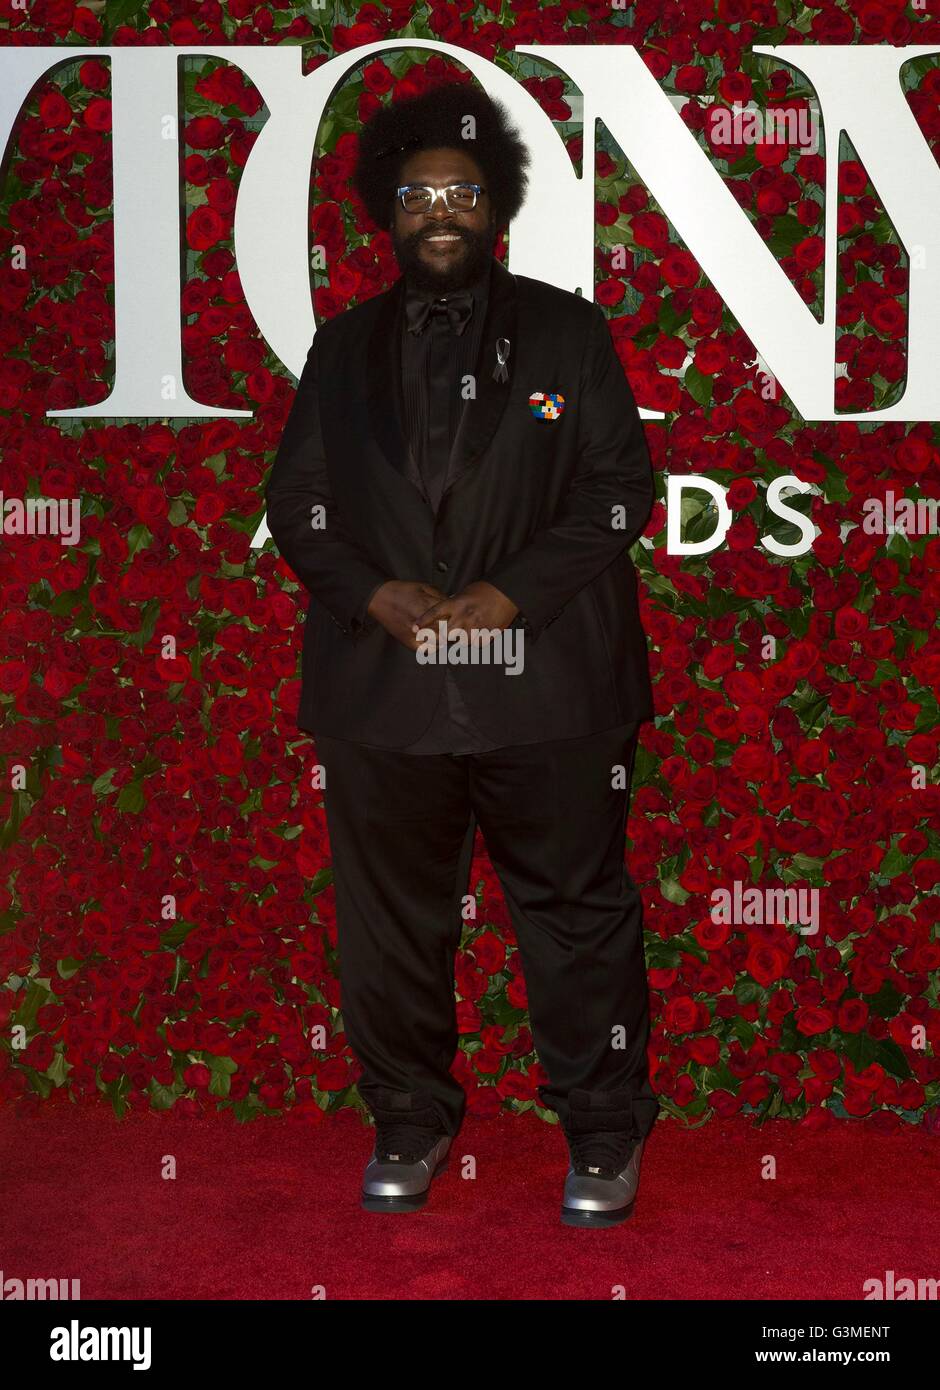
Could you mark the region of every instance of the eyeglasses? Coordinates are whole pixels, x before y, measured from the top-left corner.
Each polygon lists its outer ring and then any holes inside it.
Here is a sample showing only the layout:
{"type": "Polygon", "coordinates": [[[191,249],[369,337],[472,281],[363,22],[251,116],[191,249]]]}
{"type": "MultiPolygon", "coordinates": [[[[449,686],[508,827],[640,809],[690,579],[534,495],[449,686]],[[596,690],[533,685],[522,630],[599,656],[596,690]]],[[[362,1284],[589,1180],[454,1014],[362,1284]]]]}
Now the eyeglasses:
{"type": "Polygon", "coordinates": [[[484,187],[475,183],[458,183],[441,188],[412,184],[399,187],[395,191],[404,210],[412,215],[431,211],[437,197],[443,196],[446,209],[450,212],[465,212],[475,208],[480,194],[486,191],[484,187]]]}

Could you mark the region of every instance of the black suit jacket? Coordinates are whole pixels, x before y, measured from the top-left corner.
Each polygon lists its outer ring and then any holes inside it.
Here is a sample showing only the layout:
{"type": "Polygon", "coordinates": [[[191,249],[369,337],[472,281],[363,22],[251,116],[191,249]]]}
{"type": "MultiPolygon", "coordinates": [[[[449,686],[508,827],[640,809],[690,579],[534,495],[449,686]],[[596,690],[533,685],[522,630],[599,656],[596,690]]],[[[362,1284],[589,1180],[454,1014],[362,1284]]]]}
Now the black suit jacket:
{"type": "Polygon", "coordinates": [[[404,281],[318,327],[265,489],[268,527],[281,553],[312,597],[304,632],[299,728],[380,747],[405,748],[428,727],[440,694],[444,666],[423,664],[365,613],[372,594],[385,579],[423,580],[450,594],[475,580],[488,580],[521,609],[512,627],[524,627],[524,670],[509,676],[504,665],[451,666],[471,716],[482,731],[508,745],[571,737],[653,717],[646,640],[639,621],[635,572],[627,550],[647,521],[653,498],[652,474],[642,424],[601,307],[547,283],[514,275],[494,259],[474,398],[467,401],[452,451],[448,480],[435,516],[403,435],[399,321],[404,281]],[[565,407],[557,419],[540,418],[529,405],[535,392],[562,394],[565,407]],[[508,381],[494,379],[497,338],[509,340],[508,381]],[[310,519],[317,504],[325,510],[326,525],[315,530],[310,519]]]}

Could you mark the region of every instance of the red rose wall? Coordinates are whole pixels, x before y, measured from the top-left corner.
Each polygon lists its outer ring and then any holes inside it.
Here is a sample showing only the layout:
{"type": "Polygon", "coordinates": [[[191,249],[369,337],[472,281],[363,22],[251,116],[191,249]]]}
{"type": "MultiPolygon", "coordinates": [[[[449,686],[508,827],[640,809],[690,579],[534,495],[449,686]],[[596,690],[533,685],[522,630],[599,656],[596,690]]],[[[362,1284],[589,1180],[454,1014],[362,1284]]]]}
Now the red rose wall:
{"type": "MultiPolygon", "coordinates": [[[[235,65],[187,58],[183,96],[185,273],[181,289],[186,390],[197,401],[254,412],[251,421],[50,420],[44,412],[105,400],[114,368],[109,69],[89,58],[60,69],[33,92],[12,137],[0,199],[0,441],[4,497],[81,498],[81,543],[68,547],[53,536],[0,536],[0,822],[0,1095],[26,1105],[106,1095],[117,1109],[233,1110],[239,1120],[284,1110],[307,1123],[356,1100],[357,1067],[343,1035],[330,853],[312,740],[295,729],[305,595],[272,547],[252,550],[264,484],[296,387],[257,331],[241,290],[231,242],[238,183],[266,111],[235,65]]],[[[737,1112],[815,1125],[873,1113],[883,1127],[937,1123],[940,838],[937,825],[940,539],[868,534],[861,525],[866,498],[940,496],[937,438],[930,424],[811,423],[800,419],[602,126],[598,128],[595,290],[640,405],[667,415],[646,425],[660,497],[636,557],[656,691],[656,722],[643,726],[629,825],[628,864],[644,895],[652,1003],[651,1075],[665,1110],[695,1123],[737,1112]],[[724,546],[698,557],[665,553],[664,472],[705,474],[726,487],[735,519],[724,546]],[[712,890],[733,884],[819,889],[819,932],[714,921],[712,890]],[[819,534],[806,555],[778,560],[756,542],[767,529],[766,484],[786,473],[819,486],[806,505],[819,534]]],[[[332,16],[290,3],[33,3],[26,13],[1,0],[5,45],[304,44],[306,69],[381,38],[432,38],[475,51],[512,73],[551,118],[579,170],[582,144],[567,78],[512,49],[524,43],[634,44],[808,304],[821,304],[824,160],[840,161],[837,408],[857,412],[896,401],[904,387],[907,258],[849,142],[815,151],[772,139],[721,145],[716,117],[736,103],[810,111],[813,94],[799,74],[751,51],[756,44],[938,44],[940,20],[903,3],[647,3],[620,10],[600,3],[333,6],[332,16]]],[[[319,323],[388,287],[398,274],[388,237],[372,229],[350,187],[359,124],[381,103],[467,71],[419,48],[366,59],[345,83],[321,132],[311,186],[309,241],[327,252],[312,288],[319,323]]],[[[501,893],[480,841],[471,879],[479,910],[466,929],[456,975],[461,1040],[455,1066],[475,1114],[536,1107],[539,1081],[518,957],[501,893]]],[[[924,139],[937,149],[940,64],[928,57],[905,65],[901,80],[924,139]]],[[[682,511],[690,540],[712,530],[713,511],[691,501],[682,511]]]]}

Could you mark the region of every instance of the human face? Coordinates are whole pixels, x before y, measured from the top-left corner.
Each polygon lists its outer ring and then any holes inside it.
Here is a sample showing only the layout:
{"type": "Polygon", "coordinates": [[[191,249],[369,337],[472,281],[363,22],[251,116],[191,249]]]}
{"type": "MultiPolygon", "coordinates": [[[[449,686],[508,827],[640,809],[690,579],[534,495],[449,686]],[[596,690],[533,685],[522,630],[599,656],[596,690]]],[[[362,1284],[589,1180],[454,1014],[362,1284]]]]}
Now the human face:
{"type": "Polygon", "coordinates": [[[395,254],[402,271],[408,273],[419,289],[441,293],[464,288],[479,276],[492,254],[496,230],[489,193],[480,167],[470,155],[459,149],[442,148],[420,151],[409,157],[400,168],[398,184],[414,183],[439,188],[455,183],[470,182],[484,185],[475,208],[469,211],[449,212],[440,198],[426,213],[412,214],[405,212],[399,199],[395,200],[391,233],[395,254]]]}

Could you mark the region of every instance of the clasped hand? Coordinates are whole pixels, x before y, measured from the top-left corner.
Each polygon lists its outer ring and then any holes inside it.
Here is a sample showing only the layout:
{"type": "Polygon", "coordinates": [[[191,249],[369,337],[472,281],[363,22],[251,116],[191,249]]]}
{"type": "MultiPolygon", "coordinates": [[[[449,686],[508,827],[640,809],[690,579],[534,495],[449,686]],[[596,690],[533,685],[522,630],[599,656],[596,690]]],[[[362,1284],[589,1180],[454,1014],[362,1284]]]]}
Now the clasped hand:
{"type": "Polygon", "coordinates": [[[519,612],[518,607],[495,586],[484,581],[474,581],[457,594],[448,597],[434,586],[418,581],[392,581],[381,586],[370,601],[368,612],[395,638],[414,652],[423,644],[416,635],[423,629],[430,629],[437,641],[439,621],[447,622],[447,633],[463,632],[472,643],[475,639],[474,630],[507,628],[519,612]]]}

